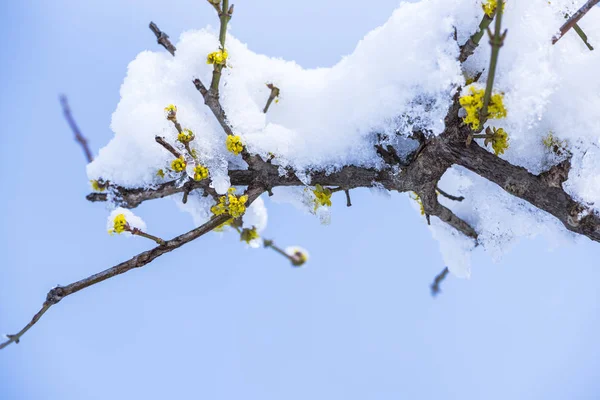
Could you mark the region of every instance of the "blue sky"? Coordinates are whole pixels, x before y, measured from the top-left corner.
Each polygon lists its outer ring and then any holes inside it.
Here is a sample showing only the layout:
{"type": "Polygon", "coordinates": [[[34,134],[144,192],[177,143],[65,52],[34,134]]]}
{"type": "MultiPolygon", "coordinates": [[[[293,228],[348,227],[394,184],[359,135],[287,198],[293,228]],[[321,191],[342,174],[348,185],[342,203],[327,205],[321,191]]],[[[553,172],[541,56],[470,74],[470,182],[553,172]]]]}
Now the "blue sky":
{"type": "MultiPolygon", "coordinates": [[[[282,245],[297,244],[309,249],[312,257],[305,269],[295,269],[271,251],[245,249],[234,235],[210,234],[147,266],[69,297],[55,307],[20,342],[0,352],[0,399],[161,399],[165,398],[254,399],[433,399],[597,399],[600,395],[599,294],[598,245],[585,241],[550,251],[544,240],[523,240],[496,264],[479,249],[474,256],[472,280],[446,280],[441,297],[430,298],[428,284],[444,266],[435,241],[405,195],[384,196],[365,190],[353,193],[353,207],[347,209],[341,192],[334,200],[332,224],[326,227],[291,206],[267,202],[270,222],[266,234],[282,245]]],[[[106,207],[85,201],[88,188],[84,159],[60,113],[58,93],[67,93],[75,116],[95,152],[111,138],[109,126],[128,63],[142,50],[162,51],[147,26],[152,19],[175,40],[182,31],[217,23],[211,8],[203,1],[110,0],[78,2],[70,0],[24,2],[0,2],[0,37],[4,38],[0,68],[0,182],[0,333],[14,333],[33,315],[52,286],[71,282],[116,264],[152,246],[148,241],[107,236],[105,229],[106,207]]],[[[295,60],[305,67],[329,66],[351,51],[363,35],[386,20],[398,1],[294,1],[256,0],[237,4],[231,30],[255,51],[295,60]]],[[[137,211],[155,234],[168,238],[193,228],[192,221],[169,199],[145,203],[137,211]]]]}

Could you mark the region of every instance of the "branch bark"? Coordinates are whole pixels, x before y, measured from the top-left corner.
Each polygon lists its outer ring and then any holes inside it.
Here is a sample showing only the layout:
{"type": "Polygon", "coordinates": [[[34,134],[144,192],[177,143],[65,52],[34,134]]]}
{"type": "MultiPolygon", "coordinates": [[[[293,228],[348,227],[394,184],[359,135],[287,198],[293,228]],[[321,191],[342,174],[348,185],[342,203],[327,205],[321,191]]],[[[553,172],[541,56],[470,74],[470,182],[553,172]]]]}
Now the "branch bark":
{"type": "MultiPolygon", "coordinates": [[[[7,335],[7,340],[0,344],[0,350],[13,343],[19,343],[21,337],[33,326],[37,323],[48,309],[65,298],[84,289],[134,269],[143,267],[155,259],[180,247],[198,238],[211,231],[231,218],[228,214],[223,214],[213,218],[201,226],[165,242],[164,244],[139,254],[126,261],[100,272],[65,286],[57,286],[49,291],[43,304],[41,309],[36,313],[31,321],[20,331],[16,334],[12,335],[7,335]]],[[[250,204],[260,196],[263,192],[262,188],[254,187],[250,187],[247,192],[248,196],[248,204],[250,204]]]]}
{"type": "Polygon", "coordinates": [[[552,38],[552,44],[554,44],[581,20],[594,6],[600,2],[600,0],[588,0],[584,5],[563,24],[560,29],[560,33],[552,38]]]}

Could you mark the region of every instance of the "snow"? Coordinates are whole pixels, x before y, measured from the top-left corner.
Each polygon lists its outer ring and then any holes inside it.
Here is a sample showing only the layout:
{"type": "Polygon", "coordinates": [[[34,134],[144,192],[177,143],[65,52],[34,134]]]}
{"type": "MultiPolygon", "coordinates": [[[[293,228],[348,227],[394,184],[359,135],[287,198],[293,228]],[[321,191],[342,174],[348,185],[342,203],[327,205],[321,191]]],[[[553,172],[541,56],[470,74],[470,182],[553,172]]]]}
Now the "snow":
{"type": "MultiPolygon", "coordinates": [[[[415,127],[435,136],[444,130],[443,120],[454,93],[466,83],[458,58],[459,49],[454,37],[455,28],[459,43],[464,43],[476,29],[483,13],[478,0],[423,0],[418,3],[401,3],[384,25],[367,34],[351,53],[329,68],[305,69],[296,63],[255,53],[229,31],[226,44],[230,57],[221,81],[221,101],[234,130],[253,153],[276,155],[273,164],[293,168],[304,183],[310,185],[310,171],[317,169],[331,171],[350,164],[381,169],[383,161],[372,148],[378,134],[387,134],[389,143],[405,155],[416,145],[406,138],[415,127]],[[262,111],[270,92],[265,84],[272,83],[281,89],[280,102],[272,104],[266,116],[262,111]]],[[[502,157],[537,174],[557,160],[541,142],[551,132],[559,140],[568,141],[574,165],[564,188],[577,199],[592,205],[600,205],[600,79],[598,75],[600,51],[589,51],[574,31],[568,32],[554,47],[550,40],[565,21],[564,14],[578,9],[585,1],[509,0],[502,23],[509,31],[500,55],[494,90],[504,93],[508,118],[488,122],[509,132],[510,146],[502,157]]],[[[110,124],[115,136],[88,167],[89,179],[101,179],[125,187],[151,187],[166,180],[156,175],[158,170],[167,168],[174,157],[153,140],[157,134],[174,144],[178,133],[162,111],[170,103],[178,107],[177,118],[183,127],[192,129],[197,138],[190,145],[210,171],[211,185],[221,194],[229,188],[228,168],[245,168],[245,162],[225,150],[225,135],[192,83],[196,76],[208,86],[213,68],[205,63],[205,55],[218,49],[217,33],[210,28],[182,33],[175,58],[165,51],[143,51],[131,62],[120,92],[121,98],[110,124]]],[[[553,244],[573,239],[556,220],[463,169],[453,167],[439,183],[444,191],[467,198],[459,204],[440,197],[440,201],[480,232],[479,245],[497,259],[520,238],[544,235],[553,244]]],[[[432,235],[439,241],[445,263],[456,276],[469,277],[469,255],[474,247],[472,242],[432,217],[432,235]]],[[[175,196],[180,208],[189,212],[198,226],[209,218],[212,199],[198,191],[191,193],[185,205],[175,196]]],[[[485,36],[476,52],[463,66],[466,76],[472,76],[488,67],[490,52],[485,36]]],[[[595,8],[580,23],[593,46],[600,47],[600,8],[595,8]]],[[[276,188],[274,197],[308,209],[311,205],[302,188],[276,188]]],[[[268,215],[261,199],[248,209],[244,226],[264,230],[268,215]]],[[[331,210],[317,210],[318,217],[328,223],[331,210]]],[[[480,83],[487,79],[484,71],[480,83]]]]}
{"type": "MultiPolygon", "coordinates": [[[[106,228],[109,233],[113,231],[115,217],[121,214],[124,215],[127,222],[131,228],[136,228],[142,231],[146,232],[146,225],[144,221],[138,216],[129,210],[121,207],[118,207],[111,212],[107,219],[106,228]]],[[[128,236],[132,236],[131,232],[122,232],[121,235],[128,236]]]]}

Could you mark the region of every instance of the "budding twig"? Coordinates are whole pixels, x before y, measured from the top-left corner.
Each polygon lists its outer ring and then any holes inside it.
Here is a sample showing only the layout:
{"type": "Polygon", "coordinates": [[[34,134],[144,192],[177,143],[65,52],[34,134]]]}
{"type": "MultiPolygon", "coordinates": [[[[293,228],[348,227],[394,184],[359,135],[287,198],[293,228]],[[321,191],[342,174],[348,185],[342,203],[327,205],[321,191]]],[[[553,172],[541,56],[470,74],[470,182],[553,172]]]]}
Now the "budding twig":
{"type": "MultiPolygon", "coordinates": [[[[228,23],[232,17],[233,11],[233,4],[230,8],[229,4],[229,0],[222,0],[222,7],[219,13],[220,25],[219,39],[221,50],[225,52],[225,46],[227,29],[228,23]]],[[[213,75],[210,87],[210,91],[212,96],[218,98],[219,94],[219,86],[220,80],[225,63],[214,63],[213,75]]],[[[211,2],[211,4],[215,4],[211,2]]]]}
{"type": "Polygon", "coordinates": [[[493,35],[488,27],[488,34],[490,38],[490,43],[492,47],[492,52],[490,62],[490,66],[488,72],[486,88],[483,101],[483,106],[480,113],[481,127],[487,119],[488,113],[488,107],[491,99],[499,52],[499,51],[502,46],[507,33],[506,29],[503,34],[501,31],[501,23],[503,11],[504,0],[499,0],[496,8],[495,25],[495,31],[493,35]]]}
{"type": "MultiPolygon", "coordinates": [[[[141,253],[124,262],[93,275],[65,286],[58,286],[50,290],[47,295],[42,307],[34,316],[30,322],[20,331],[16,334],[12,335],[6,335],[7,341],[0,343],[0,350],[13,343],[18,343],[20,339],[31,327],[35,325],[49,308],[58,303],[64,298],[89,287],[134,269],[143,267],[151,262],[155,259],[180,247],[200,237],[226,222],[231,216],[227,214],[222,214],[214,217],[204,224],[199,227],[165,242],[161,245],[157,246],[150,250],[141,253]]],[[[250,204],[260,196],[263,191],[260,187],[248,187],[248,203],[250,204]]]]}
{"type": "Polygon", "coordinates": [[[163,147],[177,158],[179,158],[183,155],[177,150],[162,137],[158,136],[155,136],[155,138],[156,142],[163,146],[163,147]]]}
{"type": "Polygon", "coordinates": [[[270,95],[264,108],[263,111],[266,114],[272,102],[278,97],[280,93],[280,89],[271,83],[270,83],[266,85],[271,91],[270,95]]]}
{"type": "Polygon", "coordinates": [[[82,148],[87,161],[89,163],[93,162],[93,157],[88,145],[87,139],[82,135],[80,130],[72,116],[70,108],[67,99],[65,95],[61,95],[60,98],[61,106],[62,104],[63,113],[70,127],[73,132],[75,137],[75,141],[79,143],[82,148]]]}
{"type": "Polygon", "coordinates": [[[493,16],[491,17],[484,13],[484,14],[477,30],[461,48],[461,52],[458,60],[462,63],[466,61],[474,52],[478,46],[482,37],[489,26],[493,19],[493,16]]]}

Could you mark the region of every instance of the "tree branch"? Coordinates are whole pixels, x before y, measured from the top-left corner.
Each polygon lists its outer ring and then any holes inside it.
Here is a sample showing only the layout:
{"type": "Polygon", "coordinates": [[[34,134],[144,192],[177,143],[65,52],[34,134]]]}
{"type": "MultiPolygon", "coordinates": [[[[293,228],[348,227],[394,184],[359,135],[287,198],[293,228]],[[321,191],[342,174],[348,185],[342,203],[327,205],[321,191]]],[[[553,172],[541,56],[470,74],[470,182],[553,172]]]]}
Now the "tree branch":
{"type": "MultiPolygon", "coordinates": [[[[128,260],[103,271],[78,281],[65,286],[57,286],[49,291],[43,304],[41,309],[25,327],[15,335],[7,335],[7,340],[0,344],[0,350],[13,343],[18,343],[20,339],[31,327],[35,325],[49,308],[58,303],[63,299],[79,291],[129,271],[136,268],[140,268],[148,264],[155,259],[180,247],[198,238],[211,231],[231,218],[228,214],[222,214],[213,218],[199,227],[165,242],[164,244],[139,254],[128,260]]],[[[255,200],[263,193],[263,189],[256,187],[250,187],[247,192],[248,198],[247,204],[251,204],[255,200]]]]}
{"type": "Polygon", "coordinates": [[[66,95],[61,95],[60,100],[64,115],[70,127],[73,132],[75,137],[75,141],[79,143],[82,148],[87,161],[89,163],[93,162],[93,157],[88,145],[87,139],[82,135],[80,130],[72,116],[66,95]]]}
{"type": "Polygon", "coordinates": [[[561,26],[559,35],[552,37],[552,44],[554,44],[572,28],[597,4],[600,2],[600,0],[589,0],[574,14],[561,26]]]}
{"type": "Polygon", "coordinates": [[[446,266],[434,279],[434,280],[430,287],[431,291],[431,295],[435,297],[436,296],[441,292],[441,287],[440,289],[441,284],[447,277],[449,273],[449,270],[446,266]]]}
{"type": "Polygon", "coordinates": [[[435,186],[426,186],[426,187],[417,192],[422,202],[426,214],[432,216],[437,216],[442,221],[448,224],[467,236],[476,240],[479,237],[477,233],[468,223],[457,216],[448,208],[440,204],[437,198],[437,194],[435,192],[435,186]]]}
{"type": "Polygon", "coordinates": [[[472,55],[478,46],[482,37],[489,26],[493,20],[493,17],[489,17],[485,12],[480,23],[477,31],[471,36],[467,42],[460,47],[460,51],[459,62],[463,63],[472,55]]]}
{"type": "Polygon", "coordinates": [[[451,200],[461,202],[465,199],[464,196],[454,196],[447,193],[441,189],[440,190],[439,186],[436,186],[436,191],[441,195],[451,200]]]}
{"type": "Polygon", "coordinates": [[[532,174],[524,168],[513,165],[482,148],[476,142],[467,147],[456,144],[449,148],[455,163],[464,167],[498,185],[507,192],[528,202],[534,206],[549,213],[561,221],[568,230],[585,236],[594,241],[600,242],[600,216],[591,208],[574,200],[562,187],[562,183],[567,178],[571,162],[566,161],[552,168],[548,172],[538,175],[532,174]]]}
{"type": "Polygon", "coordinates": [[[170,54],[174,56],[176,51],[176,48],[171,42],[168,35],[160,30],[154,22],[150,22],[149,27],[153,32],[157,38],[157,42],[165,48],[170,54]]]}

